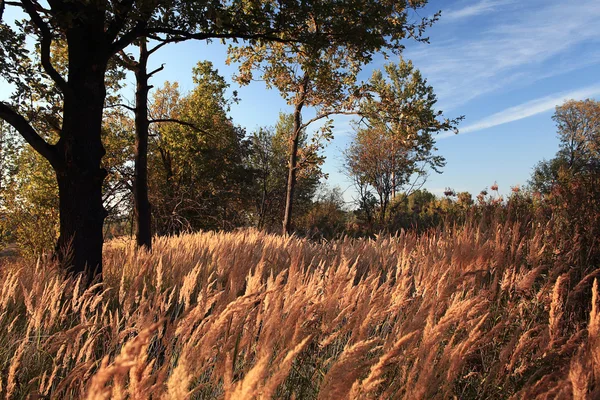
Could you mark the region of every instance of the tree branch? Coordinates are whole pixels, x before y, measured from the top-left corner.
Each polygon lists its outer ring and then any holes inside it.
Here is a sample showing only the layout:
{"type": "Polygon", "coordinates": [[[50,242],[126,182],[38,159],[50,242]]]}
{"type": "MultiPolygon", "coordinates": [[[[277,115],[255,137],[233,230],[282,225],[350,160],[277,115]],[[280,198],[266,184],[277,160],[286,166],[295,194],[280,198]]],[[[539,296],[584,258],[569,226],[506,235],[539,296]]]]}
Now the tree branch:
{"type": "Polygon", "coordinates": [[[147,74],[148,79],[157,73],[163,70],[164,70],[164,68],[165,64],[161,64],[161,67],[158,68],[147,74]]]}
{"type": "Polygon", "coordinates": [[[228,39],[256,40],[260,39],[273,42],[286,43],[297,43],[302,42],[296,39],[286,39],[279,37],[277,31],[254,34],[246,33],[234,33],[236,32],[222,33],[211,32],[203,33],[191,33],[184,30],[175,29],[164,27],[155,27],[147,28],[147,21],[140,21],[136,26],[122,36],[111,45],[111,54],[115,54],[129,45],[136,39],[143,36],[152,38],[162,43],[151,50],[150,54],[154,52],[167,43],[173,43],[190,40],[228,39]],[[171,37],[162,39],[157,36],[159,34],[170,35],[171,37]]]}
{"type": "Polygon", "coordinates": [[[334,111],[329,111],[318,115],[313,118],[305,123],[301,124],[300,130],[305,129],[311,124],[315,122],[324,118],[326,118],[333,115],[361,115],[359,111],[350,111],[332,110],[334,111]]]}
{"type": "Polygon", "coordinates": [[[148,51],[148,56],[152,55],[155,52],[167,44],[177,42],[177,40],[162,39],[158,37],[149,37],[154,40],[160,41],[160,43],[148,51]]]}
{"type": "Polygon", "coordinates": [[[40,40],[41,58],[41,63],[45,71],[57,85],[66,96],[69,92],[69,88],[67,83],[64,79],[53,66],[51,60],[51,54],[52,34],[49,27],[37,12],[36,7],[30,0],[22,0],[21,2],[23,7],[30,17],[35,26],[39,29],[41,36],[40,40]]]}
{"type": "Polygon", "coordinates": [[[14,110],[4,102],[0,102],[0,118],[2,119],[12,126],[36,151],[50,162],[52,166],[57,166],[60,159],[55,146],[48,143],[39,135],[25,118],[14,110]]]}
{"type": "Polygon", "coordinates": [[[144,30],[147,24],[147,21],[139,21],[132,29],[127,32],[117,40],[112,43],[109,50],[110,54],[113,55],[119,52],[124,49],[134,41],[138,38],[146,35],[144,30]]]}
{"type": "Polygon", "coordinates": [[[115,18],[110,24],[107,30],[107,35],[111,43],[115,40],[118,34],[123,28],[133,6],[134,0],[123,0],[115,5],[115,18]]]}
{"type": "Polygon", "coordinates": [[[122,62],[127,69],[134,71],[138,66],[138,62],[128,56],[124,51],[125,50],[120,50],[118,59],[122,62]]]}
{"type": "Polygon", "coordinates": [[[196,131],[200,133],[202,133],[210,137],[213,135],[209,132],[199,128],[195,124],[177,119],[171,118],[160,118],[158,119],[151,119],[147,122],[150,124],[155,123],[174,123],[189,127],[196,131]]]}
{"type": "Polygon", "coordinates": [[[172,42],[182,41],[192,39],[198,40],[219,39],[231,39],[254,40],[260,39],[273,42],[286,43],[296,43],[300,41],[296,39],[286,39],[279,37],[276,31],[260,33],[234,33],[236,32],[222,33],[211,32],[203,33],[192,33],[182,30],[163,27],[154,27],[152,28],[145,29],[144,36],[154,36],[157,34],[164,34],[174,36],[165,40],[172,42]]]}
{"type": "Polygon", "coordinates": [[[109,108],[122,107],[130,111],[135,112],[136,110],[135,108],[125,104],[120,103],[116,104],[106,105],[105,108],[109,108]]]}

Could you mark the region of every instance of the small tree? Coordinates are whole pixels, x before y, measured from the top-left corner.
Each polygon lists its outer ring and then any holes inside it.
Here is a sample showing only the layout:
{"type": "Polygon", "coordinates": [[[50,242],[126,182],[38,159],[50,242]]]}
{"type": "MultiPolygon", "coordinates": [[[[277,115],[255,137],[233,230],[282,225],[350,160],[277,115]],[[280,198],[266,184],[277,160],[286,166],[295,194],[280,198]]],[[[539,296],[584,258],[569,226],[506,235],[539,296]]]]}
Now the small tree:
{"type": "Polygon", "coordinates": [[[532,189],[543,194],[548,194],[552,189],[554,185],[571,180],[577,177],[583,178],[597,175],[600,171],[600,102],[588,99],[581,101],[570,100],[557,107],[555,113],[552,118],[557,125],[557,133],[559,140],[559,150],[554,159],[541,161],[535,167],[529,184],[532,189]]]}
{"type": "Polygon", "coordinates": [[[569,169],[575,174],[596,171],[600,166],[600,101],[587,99],[582,101],[569,100],[562,105],[557,107],[553,119],[556,123],[560,145],[559,156],[563,157],[567,163],[569,169]]]}
{"type": "Polygon", "coordinates": [[[380,71],[375,71],[369,82],[370,96],[362,103],[360,112],[363,117],[357,128],[356,138],[346,153],[346,166],[349,174],[359,186],[362,199],[366,198],[366,186],[374,189],[378,196],[380,211],[380,223],[384,222],[387,209],[391,199],[399,190],[410,191],[423,185],[429,168],[438,173],[445,164],[444,158],[436,154],[434,134],[441,131],[455,130],[462,117],[452,120],[443,118],[443,113],[434,109],[437,99],[433,90],[412,63],[401,60],[399,64],[389,64],[385,66],[385,75],[380,71]]]}

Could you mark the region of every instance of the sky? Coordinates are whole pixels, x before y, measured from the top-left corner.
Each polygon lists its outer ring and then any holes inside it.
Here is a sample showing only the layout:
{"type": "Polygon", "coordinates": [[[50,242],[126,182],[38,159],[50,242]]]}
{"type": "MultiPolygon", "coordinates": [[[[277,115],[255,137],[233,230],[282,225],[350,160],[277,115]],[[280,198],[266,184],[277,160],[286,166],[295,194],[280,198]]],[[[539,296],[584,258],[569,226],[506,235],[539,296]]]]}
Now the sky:
{"type": "MultiPolygon", "coordinates": [[[[433,87],[438,97],[437,107],[448,117],[466,116],[459,128],[460,134],[441,134],[437,136],[438,153],[446,158],[447,164],[442,174],[431,173],[424,187],[436,194],[441,194],[447,186],[457,191],[468,191],[475,195],[497,181],[501,193],[509,193],[511,186],[525,185],[536,162],[553,157],[558,148],[555,126],[551,118],[556,106],[568,99],[600,98],[600,0],[579,0],[575,2],[560,0],[430,0],[427,8],[418,11],[420,16],[429,16],[439,10],[443,11],[441,19],[427,31],[431,44],[407,41],[403,57],[412,60],[433,87]]],[[[151,58],[151,67],[165,63],[165,70],[155,76],[153,84],[158,87],[165,81],[178,81],[183,91],[192,89],[191,69],[200,60],[210,60],[224,77],[230,81],[237,67],[225,65],[227,48],[219,43],[187,42],[164,47],[151,58]]],[[[231,115],[235,123],[251,132],[259,127],[274,125],[280,112],[291,112],[276,90],[268,90],[261,81],[241,88],[231,81],[231,90],[238,90],[242,102],[232,107],[231,115]]],[[[347,202],[352,200],[353,190],[343,171],[343,152],[352,140],[353,132],[350,117],[338,117],[336,121],[333,140],[325,150],[326,162],[323,169],[329,174],[328,185],[341,187],[347,202]]],[[[361,77],[365,79],[388,61],[376,56],[373,63],[365,67],[361,77]]],[[[124,94],[135,89],[133,77],[129,77],[124,94]]],[[[7,86],[0,82],[0,97],[6,97],[7,86]]]]}

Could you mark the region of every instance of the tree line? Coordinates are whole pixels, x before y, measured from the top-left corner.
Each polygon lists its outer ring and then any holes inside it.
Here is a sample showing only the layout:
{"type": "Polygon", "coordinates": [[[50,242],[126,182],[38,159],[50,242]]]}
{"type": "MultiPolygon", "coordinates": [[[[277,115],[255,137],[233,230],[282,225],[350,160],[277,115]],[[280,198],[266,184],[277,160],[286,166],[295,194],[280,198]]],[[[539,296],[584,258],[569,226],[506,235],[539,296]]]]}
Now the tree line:
{"type": "MultiPolygon", "coordinates": [[[[110,214],[106,207],[118,207],[119,191],[125,184],[110,176],[108,158],[123,156],[129,137],[120,137],[125,142],[115,145],[115,153],[110,154],[106,130],[110,114],[118,108],[120,81],[124,67],[135,72],[137,82],[134,127],[134,179],[132,183],[139,244],[149,246],[150,210],[148,168],[151,125],[168,122],[150,119],[148,107],[149,80],[157,71],[147,71],[148,58],[164,45],[189,40],[231,40],[230,59],[241,64],[238,80],[246,82],[256,73],[279,90],[293,108],[293,130],[290,145],[283,229],[289,233],[298,173],[297,165],[301,134],[312,121],[302,121],[304,107],[316,107],[318,120],[338,113],[352,112],[363,91],[355,76],[379,52],[400,53],[405,39],[427,41],[423,31],[439,17],[420,18],[414,11],[424,6],[426,1],[329,2],[311,1],[254,1],[240,0],[203,2],[126,0],[100,2],[52,0],[44,4],[34,0],[0,2],[0,74],[14,88],[9,100],[0,102],[0,118],[52,167],[58,188],[59,236],[54,251],[63,266],[73,272],[91,271],[90,276],[101,276],[104,219],[110,214]],[[3,22],[6,7],[16,9],[25,16],[22,20],[3,22]],[[136,58],[129,53],[135,46],[140,51],[136,58]]],[[[169,153],[164,151],[163,168],[169,164],[169,153]]]]}

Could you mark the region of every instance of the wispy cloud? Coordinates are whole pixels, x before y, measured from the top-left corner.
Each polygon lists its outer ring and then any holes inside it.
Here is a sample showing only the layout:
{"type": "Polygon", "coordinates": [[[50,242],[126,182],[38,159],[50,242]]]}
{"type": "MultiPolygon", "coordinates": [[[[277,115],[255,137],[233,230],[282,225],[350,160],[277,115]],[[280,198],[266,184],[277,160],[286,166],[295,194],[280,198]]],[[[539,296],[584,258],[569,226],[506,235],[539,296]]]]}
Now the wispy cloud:
{"type": "Polygon", "coordinates": [[[457,20],[469,18],[489,13],[498,9],[498,7],[515,2],[513,0],[482,0],[476,3],[468,5],[461,8],[452,9],[448,11],[443,12],[443,17],[442,21],[452,22],[457,20]]]}
{"type": "MultiPolygon", "coordinates": [[[[413,46],[406,51],[405,57],[413,60],[436,89],[444,109],[453,108],[466,103],[484,94],[523,87],[535,81],[600,63],[600,15],[600,2],[596,0],[579,0],[576,6],[565,6],[564,0],[532,0],[525,2],[511,2],[500,9],[496,1],[488,0],[449,13],[456,23],[455,41],[447,42],[448,36],[437,38],[433,32],[431,46],[413,46]],[[485,13],[498,6],[493,16],[481,17],[480,23],[465,25],[459,20],[467,16],[485,13]],[[586,46],[585,57],[580,54],[582,46],[586,46]]],[[[444,24],[444,29],[440,31],[447,35],[448,24],[444,24]]],[[[450,18],[443,14],[442,20],[450,18]]]]}
{"type": "MultiPolygon", "coordinates": [[[[489,116],[472,124],[460,129],[460,134],[462,134],[479,131],[530,117],[553,110],[558,105],[569,99],[580,100],[600,96],[600,82],[594,85],[569,92],[564,92],[547,96],[524,103],[504,110],[489,116]]],[[[438,136],[440,139],[448,137],[455,136],[451,131],[438,136]]]]}

